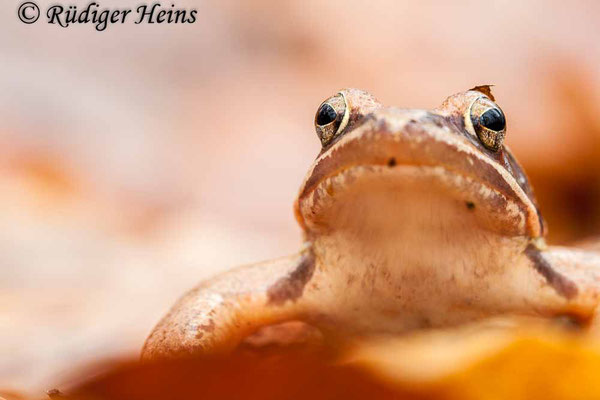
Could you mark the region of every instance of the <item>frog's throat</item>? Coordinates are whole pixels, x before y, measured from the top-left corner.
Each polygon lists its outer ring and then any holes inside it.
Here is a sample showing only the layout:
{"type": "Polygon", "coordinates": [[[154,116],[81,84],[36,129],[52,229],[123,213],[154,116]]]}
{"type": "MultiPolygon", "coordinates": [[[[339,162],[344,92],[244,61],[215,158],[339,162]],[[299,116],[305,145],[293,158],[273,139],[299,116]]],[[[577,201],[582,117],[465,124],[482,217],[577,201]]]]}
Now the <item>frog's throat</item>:
{"type": "Polygon", "coordinates": [[[543,235],[541,220],[536,206],[510,173],[497,162],[484,154],[456,132],[450,124],[440,123],[439,115],[432,119],[432,114],[418,110],[391,110],[392,115],[373,116],[362,125],[338,141],[334,147],[317,158],[301,190],[295,205],[297,219],[305,231],[310,232],[322,222],[325,212],[329,212],[341,193],[347,193],[355,183],[395,173],[399,179],[394,184],[403,185],[403,172],[413,169],[408,175],[413,179],[419,176],[418,171],[422,171],[424,176],[437,176],[440,185],[444,186],[455,200],[462,198],[467,206],[473,202],[472,197],[478,197],[479,212],[492,213],[502,220],[501,215],[506,214],[502,229],[510,228],[512,218],[514,227],[510,233],[535,238],[543,235]]]}

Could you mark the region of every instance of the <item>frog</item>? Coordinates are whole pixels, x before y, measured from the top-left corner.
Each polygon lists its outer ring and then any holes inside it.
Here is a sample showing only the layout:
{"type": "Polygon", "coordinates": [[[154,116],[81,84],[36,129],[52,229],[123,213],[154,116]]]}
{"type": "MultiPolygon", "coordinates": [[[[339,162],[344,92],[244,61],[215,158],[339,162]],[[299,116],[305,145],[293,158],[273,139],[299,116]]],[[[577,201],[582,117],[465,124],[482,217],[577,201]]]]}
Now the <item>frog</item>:
{"type": "Polygon", "coordinates": [[[336,338],[375,334],[401,334],[422,329],[449,327],[500,315],[518,315],[548,318],[568,318],[585,327],[593,320],[600,295],[600,253],[575,247],[550,246],[546,242],[547,227],[526,174],[506,144],[507,119],[487,84],[451,95],[436,108],[428,110],[384,106],[369,92],[350,88],[341,90],[319,104],[313,123],[322,148],[310,168],[295,200],[294,213],[304,236],[301,248],[296,254],[231,270],[205,281],[184,295],[153,329],[142,349],[143,360],[193,354],[219,354],[233,351],[262,328],[297,320],[336,338]]]}

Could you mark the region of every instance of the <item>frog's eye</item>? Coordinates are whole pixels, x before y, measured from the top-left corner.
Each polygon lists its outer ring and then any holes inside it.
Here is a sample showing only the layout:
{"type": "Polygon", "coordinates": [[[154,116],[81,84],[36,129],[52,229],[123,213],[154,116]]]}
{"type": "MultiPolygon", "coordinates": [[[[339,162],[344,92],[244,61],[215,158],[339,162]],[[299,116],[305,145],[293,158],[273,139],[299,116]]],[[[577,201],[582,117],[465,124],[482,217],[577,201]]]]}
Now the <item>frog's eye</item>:
{"type": "Polygon", "coordinates": [[[469,118],[475,132],[480,142],[488,149],[494,151],[498,151],[502,146],[506,132],[506,122],[505,117],[501,109],[492,101],[485,97],[479,97],[472,105],[470,109],[469,118]]]}
{"type": "Polygon", "coordinates": [[[349,119],[347,103],[345,97],[342,93],[339,93],[328,99],[320,105],[315,116],[315,126],[316,132],[323,146],[327,145],[335,137],[343,131],[347,124],[349,119]]]}

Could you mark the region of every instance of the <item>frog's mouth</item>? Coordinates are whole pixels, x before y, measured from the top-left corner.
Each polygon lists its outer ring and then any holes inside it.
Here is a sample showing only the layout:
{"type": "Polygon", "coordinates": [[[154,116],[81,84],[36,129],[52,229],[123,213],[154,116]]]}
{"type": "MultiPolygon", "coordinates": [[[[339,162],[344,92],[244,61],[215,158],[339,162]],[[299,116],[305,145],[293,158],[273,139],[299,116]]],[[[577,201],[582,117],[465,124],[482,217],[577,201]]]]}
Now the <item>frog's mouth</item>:
{"type": "Polygon", "coordinates": [[[449,121],[438,115],[419,110],[386,109],[366,117],[364,123],[338,140],[332,147],[317,158],[301,190],[295,205],[297,218],[307,233],[337,228],[347,219],[355,217],[364,221],[393,219],[390,214],[401,214],[402,224],[413,218],[441,218],[459,213],[470,218],[481,227],[507,235],[537,237],[542,235],[542,225],[535,205],[529,196],[506,169],[475,146],[449,121]]]}

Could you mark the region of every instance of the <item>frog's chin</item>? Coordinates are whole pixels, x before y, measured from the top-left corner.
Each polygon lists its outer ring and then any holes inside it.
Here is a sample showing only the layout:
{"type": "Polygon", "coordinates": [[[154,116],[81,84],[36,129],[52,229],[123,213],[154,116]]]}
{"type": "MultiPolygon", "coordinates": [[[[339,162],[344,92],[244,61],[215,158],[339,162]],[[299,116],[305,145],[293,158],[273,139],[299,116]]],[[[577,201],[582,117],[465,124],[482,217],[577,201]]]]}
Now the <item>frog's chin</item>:
{"type": "Polygon", "coordinates": [[[472,236],[486,231],[504,237],[534,237],[536,232],[526,208],[485,183],[472,177],[460,174],[440,166],[396,165],[388,166],[372,165],[350,167],[324,179],[309,193],[296,203],[297,217],[310,238],[335,232],[365,233],[371,237],[403,239],[410,235],[420,237],[424,240],[449,240],[460,232],[469,231],[472,236]]]}

